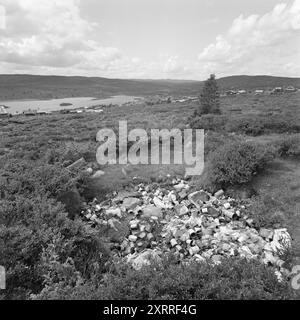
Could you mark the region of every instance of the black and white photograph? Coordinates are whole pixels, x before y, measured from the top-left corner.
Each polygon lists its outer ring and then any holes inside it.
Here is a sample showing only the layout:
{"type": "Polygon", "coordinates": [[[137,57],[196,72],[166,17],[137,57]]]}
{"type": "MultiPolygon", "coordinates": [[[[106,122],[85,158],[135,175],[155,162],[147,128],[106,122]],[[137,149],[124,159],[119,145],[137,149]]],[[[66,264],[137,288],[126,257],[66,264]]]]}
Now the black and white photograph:
{"type": "Polygon", "coordinates": [[[201,302],[232,300],[300,300],[300,0],[0,0],[0,311],[2,302],[26,300],[26,304],[51,300],[99,302],[95,319],[144,316],[201,316],[201,302]]]}

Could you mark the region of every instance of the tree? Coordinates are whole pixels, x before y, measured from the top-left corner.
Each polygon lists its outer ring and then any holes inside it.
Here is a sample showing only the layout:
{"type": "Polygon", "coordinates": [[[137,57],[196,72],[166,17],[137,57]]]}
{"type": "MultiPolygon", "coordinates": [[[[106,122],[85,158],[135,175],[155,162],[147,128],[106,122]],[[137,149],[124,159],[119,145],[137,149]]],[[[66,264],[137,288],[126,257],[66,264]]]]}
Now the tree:
{"type": "Polygon", "coordinates": [[[220,103],[219,99],[220,97],[217,82],[214,74],[211,74],[209,79],[206,80],[200,96],[200,103],[199,112],[198,112],[200,115],[205,114],[220,114],[220,103]]]}

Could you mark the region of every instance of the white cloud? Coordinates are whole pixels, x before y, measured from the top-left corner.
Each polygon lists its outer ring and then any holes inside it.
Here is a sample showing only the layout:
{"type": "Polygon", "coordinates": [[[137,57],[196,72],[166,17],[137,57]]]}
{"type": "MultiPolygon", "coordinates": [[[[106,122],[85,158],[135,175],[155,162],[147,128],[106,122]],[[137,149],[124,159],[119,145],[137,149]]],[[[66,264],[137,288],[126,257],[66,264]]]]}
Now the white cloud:
{"type": "Polygon", "coordinates": [[[80,69],[81,65],[87,68],[97,67],[99,64],[104,70],[112,62],[120,59],[121,55],[118,49],[104,46],[93,38],[94,32],[98,25],[90,22],[81,17],[79,7],[79,0],[4,0],[4,4],[7,14],[7,28],[0,33],[0,60],[4,63],[11,63],[20,67],[25,66],[31,67],[38,66],[46,68],[66,68],[75,67],[80,69]]]}
{"type": "Polygon", "coordinates": [[[241,15],[235,19],[226,34],[217,36],[215,42],[210,44],[199,54],[198,59],[204,69],[218,74],[225,75],[246,73],[249,74],[269,74],[299,76],[300,72],[300,0],[295,0],[290,6],[284,3],[276,5],[272,11],[261,16],[257,15],[252,15],[245,17],[241,15]]]}

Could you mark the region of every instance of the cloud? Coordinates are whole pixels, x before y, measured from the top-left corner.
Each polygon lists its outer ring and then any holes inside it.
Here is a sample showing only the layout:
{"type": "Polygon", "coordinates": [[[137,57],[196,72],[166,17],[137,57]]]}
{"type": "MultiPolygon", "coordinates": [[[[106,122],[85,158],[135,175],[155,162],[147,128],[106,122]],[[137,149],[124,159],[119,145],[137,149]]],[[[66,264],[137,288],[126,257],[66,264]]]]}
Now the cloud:
{"type": "Polygon", "coordinates": [[[300,0],[296,0],[290,5],[283,3],[276,5],[271,12],[261,15],[251,15],[247,17],[241,15],[235,19],[227,32],[223,35],[218,35],[213,43],[210,44],[199,54],[198,59],[204,70],[224,75],[247,73],[248,74],[279,74],[293,76],[299,76],[300,70],[300,0]]]}
{"type": "Polygon", "coordinates": [[[121,56],[120,51],[116,48],[106,47],[94,39],[95,35],[94,32],[99,26],[95,23],[89,22],[81,17],[79,7],[79,0],[4,0],[4,5],[6,13],[6,28],[0,31],[0,60],[4,63],[8,63],[20,66],[24,66],[33,67],[38,66],[46,68],[68,68],[75,67],[79,69],[82,67],[90,68],[100,65],[104,68],[109,66],[111,62],[118,60],[121,56]]]}

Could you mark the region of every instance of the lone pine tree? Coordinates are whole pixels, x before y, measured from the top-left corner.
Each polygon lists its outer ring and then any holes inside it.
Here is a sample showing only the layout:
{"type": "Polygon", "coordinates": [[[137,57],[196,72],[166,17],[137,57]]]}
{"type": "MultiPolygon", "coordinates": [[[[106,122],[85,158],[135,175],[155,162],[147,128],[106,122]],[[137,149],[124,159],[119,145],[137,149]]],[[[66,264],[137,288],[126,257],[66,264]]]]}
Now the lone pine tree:
{"type": "Polygon", "coordinates": [[[204,84],[200,98],[199,114],[220,114],[220,102],[219,100],[220,96],[216,79],[214,74],[211,74],[209,79],[206,80],[204,84]]]}

